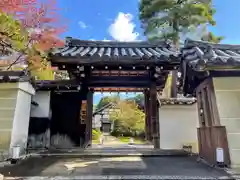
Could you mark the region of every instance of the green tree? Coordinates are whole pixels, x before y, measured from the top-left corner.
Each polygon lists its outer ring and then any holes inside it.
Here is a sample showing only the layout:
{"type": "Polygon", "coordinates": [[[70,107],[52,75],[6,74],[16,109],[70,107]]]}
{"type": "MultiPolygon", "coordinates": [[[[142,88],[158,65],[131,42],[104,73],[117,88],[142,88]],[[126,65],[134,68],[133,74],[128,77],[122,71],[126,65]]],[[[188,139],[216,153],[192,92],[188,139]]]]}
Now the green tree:
{"type": "Polygon", "coordinates": [[[219,43],[225,38],[222,36],[216,36],[211,32],[209,32],[204,35],[203,36],[201,39],[202,41],[206,41],[215,43],[219,43]]]}
{"type": "Polygon", "coordinates": [[[15,50],[16,51],[24,51],[26,43],[28,42],[28,36],[27,32],[23,29],[20,22],[15,19],[11,15],[7,15],[6,13],[0,11],[0,46],[2,47],[1,49],[2,51],[7,50],[8,50],[8,52],[6,51],[1,53],[8,54],[10,50],[11,51],[15,50]]]}
{"type": "Polygon", "coordinates": [[[121,100],[123,101],[119,101],[119,102],[116,109],[110,113],[110,119],[113,121],[114,125],[114,131],[118,133],[115,134],[121,134],[129,136],[135,136],[139,134],[144,132],[145,124],[145,113],[140,110],[139,109],[137,104],[131,101],[121,100]]]}
{"type": "MultiPolygon", "coordinates": [[[[212,0],[141,0],[139,8],[139,17],[142,23],[144,30],[145,34],[149,40],[171,40],[175,45],[178,49],[180,46],[180,39],[188,34],[193,32],[200,26],[208,24],[213,26],[217,25],[213,18],[214,13],[216,12],[212,5],[212,0]]],[[[171,96],[176,98],[177,86],[176,88],[177,75],[177,71],[173,71],[171,81],[171,96]]],[[[221,40],[221,38],[215,37],[211,32],[212,38],[207,37],[207,40],[214,41],[218,39],[221,40]]],[[[206,38],[206,35],[201,35],[202,37],[205,36],[206,38]]]]}
{"type": "Polygon", "coordinates": [[[144,109],[144,95],[142,94],[137,94],[136,96],[129,98],[126,100],[133,101],[136,103],[136,106],[137,104],[140,109],[144,109]]]}

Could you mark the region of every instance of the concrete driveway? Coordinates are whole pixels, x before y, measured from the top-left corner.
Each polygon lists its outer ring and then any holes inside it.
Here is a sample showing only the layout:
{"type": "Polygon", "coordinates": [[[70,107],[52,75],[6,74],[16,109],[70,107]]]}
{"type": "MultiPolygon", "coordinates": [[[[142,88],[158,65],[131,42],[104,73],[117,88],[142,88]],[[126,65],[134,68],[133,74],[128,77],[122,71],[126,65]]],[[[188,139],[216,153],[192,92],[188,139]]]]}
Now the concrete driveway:
{"type": "Polygon", "coordinates": [[[6,177],[21,177],[39,179],[36,177],[41,177],[42,180],[45,178],[54,177],[57,179],[70,179],[83,178],[87,179],[87,176],[122,176],[137,177],[135,176],[160,177],[161,175],[162,179],[167,176],[177,178],[187,177],[187,179],[202,178],[219,178],[226,177],[229,175],[226,172],[209,167],[196,161],[196,157],[126,157],[112,157],[92,158],[60,157],[53,156],[49,157],[32,157],[16,165],[11,165],[4,167],[0,168],[0,172],[6,177]]]}

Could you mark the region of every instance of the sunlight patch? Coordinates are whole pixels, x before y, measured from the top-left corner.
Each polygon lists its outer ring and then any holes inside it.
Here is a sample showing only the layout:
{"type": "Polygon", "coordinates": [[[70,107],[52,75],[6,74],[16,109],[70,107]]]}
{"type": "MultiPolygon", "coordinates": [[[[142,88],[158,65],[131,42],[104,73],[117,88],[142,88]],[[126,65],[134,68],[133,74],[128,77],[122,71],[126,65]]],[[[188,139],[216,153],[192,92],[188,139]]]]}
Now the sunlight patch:
{"type": "Polygon", "coordinates": [[[110,162],[115,161],[121,161],[119,162],[124,161],[128,161],[132,162],[136,161],[134,162],[138,161],[142,161],[142,158],[138,157],[114,157],[110,158],[105,158],[101,160],[103,161],[107,161],[105,162],[110,161],[110,162]]]}
{"type": "Polygon", "coordinates": [[[142,158],[138,157],[131,157],[127,156],[129,157],[119,157],[105,158],[101,159],[100,163],[100,167],[105,168],[109,168],[126,169],[132,169],[130,168],[139,169],[145,169],[147,167],[145,163],[143,162],[142,158]]]}
{"type": "Polygon", "coordinates": [[[86,161],[83,160],[81,161],[70,162],[63,165],[69,170],[72,170],[76,168],[79,168],[86,167],[90,165],[99,163],[99,161],[86,161]]]}

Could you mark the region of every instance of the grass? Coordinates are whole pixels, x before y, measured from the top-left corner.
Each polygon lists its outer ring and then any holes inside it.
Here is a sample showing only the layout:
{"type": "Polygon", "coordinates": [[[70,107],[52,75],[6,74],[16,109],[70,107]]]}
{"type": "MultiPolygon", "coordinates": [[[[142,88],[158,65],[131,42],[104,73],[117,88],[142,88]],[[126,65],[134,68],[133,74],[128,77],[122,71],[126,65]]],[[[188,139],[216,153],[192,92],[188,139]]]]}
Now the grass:
{"type": "MultiPolygon", "coordinates": [[[[119,140],[124,143],[129,143],[130,142],[130,138],[132,137],[125,137],[121,136],[117,138],[119,139],[119,140]]],[[[138,138],[133,138],[134,140],[134,144],[144,144],[147,142],[143,140],[138,138]]]]}

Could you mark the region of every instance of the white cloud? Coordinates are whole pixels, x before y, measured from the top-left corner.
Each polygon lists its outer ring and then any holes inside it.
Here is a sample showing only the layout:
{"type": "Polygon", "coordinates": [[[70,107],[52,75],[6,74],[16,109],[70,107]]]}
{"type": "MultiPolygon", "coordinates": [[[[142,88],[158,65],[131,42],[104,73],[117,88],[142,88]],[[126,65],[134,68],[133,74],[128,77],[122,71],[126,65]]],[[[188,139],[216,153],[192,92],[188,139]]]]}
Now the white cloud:
{"type": "Polygon", "coordinates": [[[78,23],[79,25],[82,29],[86,29],[88,27],[83,21],[79,21],[78,23]]]}
{"type": "Polygon", "coordinates": [[[139,35],[139,33],[137,32],[135,32],[135,23],[133,22],[133,18],[132,14],[127,13],[127,14],[120,12],[119,13],[115,20],[114,19],[114,23],[110,25],[108,31],[113,38],[114,40],[121,41],[133,41],[137,39],[139,35]]]}
{"type": "Polygon", "coordinates": [[[104,37],[103,41],[112,41],[110,40],[109,40],[105,38],[104,37]]]}
{"type": "MultiPolygon", "coordinates": [[[[100,41],[111,41],[113,40],[109,40],[105,38],[102,40],[100,41]]],[[[89,39],[91,41],[99,41],[97,40],[93,38],[89,39]]]]}

